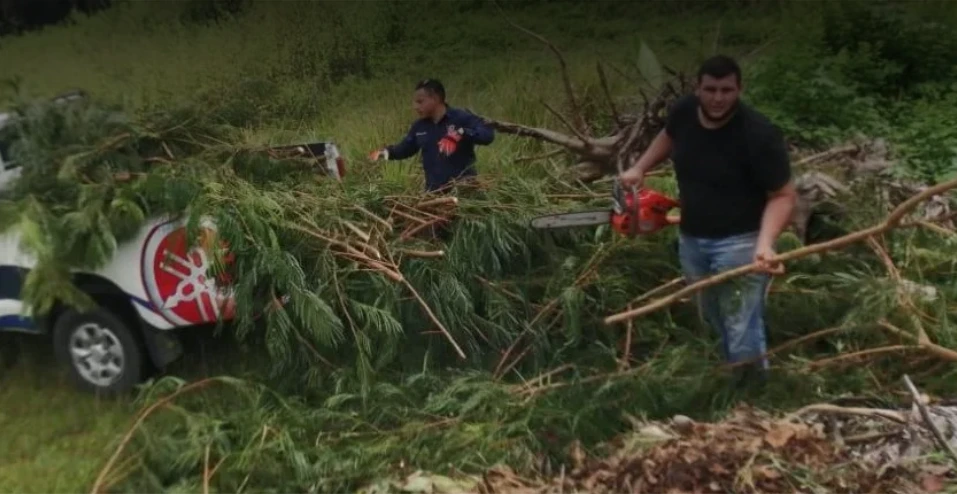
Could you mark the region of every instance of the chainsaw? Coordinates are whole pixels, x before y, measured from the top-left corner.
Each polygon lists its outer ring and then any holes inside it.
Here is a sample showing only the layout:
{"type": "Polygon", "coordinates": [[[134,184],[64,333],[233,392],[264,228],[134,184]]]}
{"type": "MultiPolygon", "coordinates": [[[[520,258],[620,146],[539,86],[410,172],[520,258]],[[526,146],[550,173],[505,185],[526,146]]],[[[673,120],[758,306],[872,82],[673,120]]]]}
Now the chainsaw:
{"type": "Polygon", "coordinates": [[[645,188],[639,191],[635,186],[628,192],[623,191],[617,178],[614,183],[612,195],[613,200],[612,209],[553,214],[539,217],[531,220],[531,227],[538,229],[555,229],[610,224],[615,231],[629,238],[639,235],[646,235],[654,233],[666,227],[679,224],[680,216],[669,216],[669,211],[680,206],[679,202],[674,199],[654,190],[645,188]]]}

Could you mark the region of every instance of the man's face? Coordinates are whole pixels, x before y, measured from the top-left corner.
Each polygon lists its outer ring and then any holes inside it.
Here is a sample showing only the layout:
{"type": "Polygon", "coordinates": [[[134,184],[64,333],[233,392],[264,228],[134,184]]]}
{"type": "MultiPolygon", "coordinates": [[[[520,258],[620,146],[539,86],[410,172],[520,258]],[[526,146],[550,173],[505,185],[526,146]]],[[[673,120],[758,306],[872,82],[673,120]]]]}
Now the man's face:
{"type": "Polygon", "coordinates": [[[427,118],[433,116],[440,104],[440,102],[437,96],[428,92],[424,89],[420,89],[415,91],[413,99],[413,105],[417,115],[421,118],[427,118]]]}
{"type": "Polygon", "coordinates": [[[702,110],[706,117],[712,120],[720,120],[727,116],[737,105],[741,89],[734,73],[720,79],[704,74],[696,90],[696,94],[700,100],[702,110]]]}

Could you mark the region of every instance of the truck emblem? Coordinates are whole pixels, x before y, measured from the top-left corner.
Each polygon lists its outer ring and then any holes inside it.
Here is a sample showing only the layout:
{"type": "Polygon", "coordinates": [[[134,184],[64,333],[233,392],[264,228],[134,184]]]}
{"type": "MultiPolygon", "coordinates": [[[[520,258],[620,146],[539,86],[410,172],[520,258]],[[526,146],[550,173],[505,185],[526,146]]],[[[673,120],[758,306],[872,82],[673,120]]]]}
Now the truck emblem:
{"type": "MultiPolygon", "coordinates": [[[[188,249],[186,227],[176,227],[170,222],[153,229],[145,242],[141,260],[143,281],[149,301],[156,310],[172,323],[179,325],[191,325],[215,322],[220,319],[231,319],[234,314],[234,301],[229,291],[207,276],[210,265],[209,253],[205,249],[195,246],[188,249]]],[[[208,245],[210,239],[215,237],[215,230],[210,226],[203,226],[199,245],[208,245]]]]}

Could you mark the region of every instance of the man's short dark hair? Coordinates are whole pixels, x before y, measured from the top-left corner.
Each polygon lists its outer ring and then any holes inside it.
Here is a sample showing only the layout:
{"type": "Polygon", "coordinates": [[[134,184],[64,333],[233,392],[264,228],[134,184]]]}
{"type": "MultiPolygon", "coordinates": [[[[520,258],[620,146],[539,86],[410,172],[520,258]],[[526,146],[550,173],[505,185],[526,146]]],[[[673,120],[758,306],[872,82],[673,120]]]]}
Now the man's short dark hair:
{"type": "Polygon", "coordinates": [[[737,83],[741,85],[741,71],[739,65],[733,58],[723,55],[716,55],[706,60],[700,65],[697,76],[697,79],[700,84],[702,77],[706,75],[719,79],[727,77],[729,75],[735,75],[737,83]]]}
{"type": "Polygon", "coordinates": [[[425,79],[417,83],[415,90],[423,89],[427,92],[432,94],[438,96],[441,101],[445,103],[446,96],[445,89],[442,83],[436,79],[425,79]]]}

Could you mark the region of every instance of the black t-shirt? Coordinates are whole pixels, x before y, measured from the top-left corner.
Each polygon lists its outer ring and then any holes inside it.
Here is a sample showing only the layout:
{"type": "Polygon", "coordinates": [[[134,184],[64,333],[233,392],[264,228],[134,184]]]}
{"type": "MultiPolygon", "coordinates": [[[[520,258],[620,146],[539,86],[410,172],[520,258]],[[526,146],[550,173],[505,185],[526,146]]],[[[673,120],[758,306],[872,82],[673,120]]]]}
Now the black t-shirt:
{"type": "Polygon", "coordinates": [[[791,176],[789,156],[783,137],[770,120],[755,110],[741,103],[734,117],[721,128],[709,129],[702,126],[698,116],[698,98],[691,94],[678,100],[672,107],[667,119],[666,132],[673,141],[672,160],[675,167],[681,206],[680,231],[692,237],[717,238],[759,231],[768,193],[779,189],[787,183],[791,176]]]}

